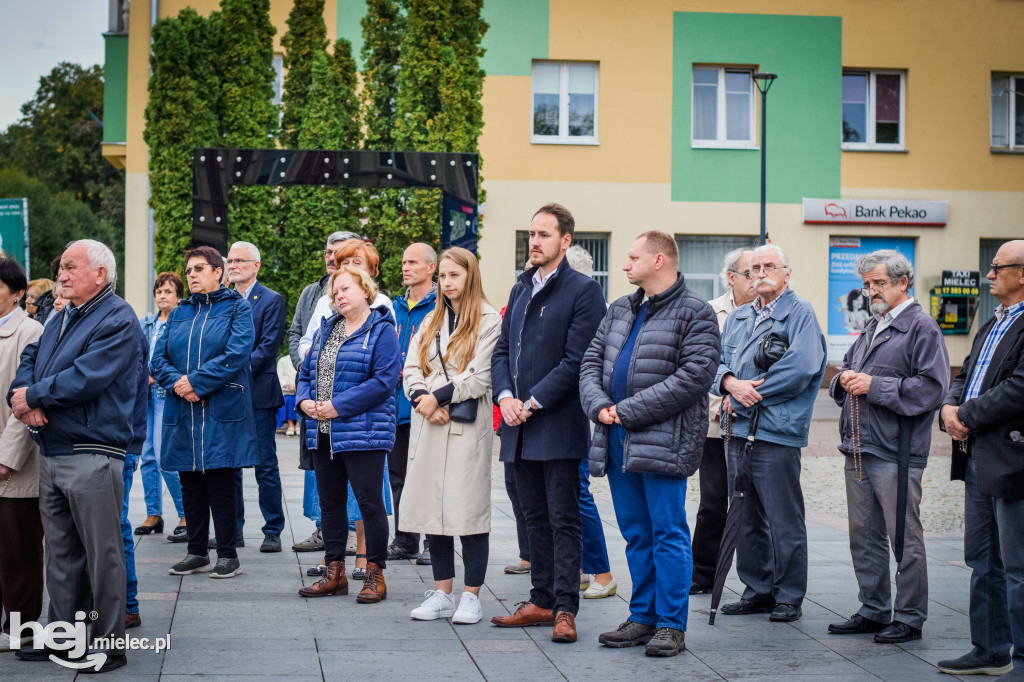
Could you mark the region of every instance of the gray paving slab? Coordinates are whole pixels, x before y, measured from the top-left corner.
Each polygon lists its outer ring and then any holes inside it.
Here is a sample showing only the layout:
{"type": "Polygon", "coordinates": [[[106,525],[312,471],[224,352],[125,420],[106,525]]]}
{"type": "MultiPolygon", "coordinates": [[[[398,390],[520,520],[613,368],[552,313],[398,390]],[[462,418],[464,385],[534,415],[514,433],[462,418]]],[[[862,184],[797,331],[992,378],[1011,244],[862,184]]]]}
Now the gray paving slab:
{"type": "MultiPolygon", "coordinates": [[[[606,600],[582,600],[577,621],[579,641],[571,646],[550,642],[550,627],[510,629],[492,627],[490,617],[507,613],[529,595],[530,575],[505,575],[504,566],[517,560],[515,528],[498,466],[494,467],[492,495],[494,507],[488,575],[481,598],[485,619],[474,625],[411,621],[409,613],[433,586],[431,567],[395,560],[386,569],[389,597],[379,605],[357,605],[358,583],[350,582],[350,595],[306,600],[295,592],[314,581],[303,573],[321,554],[287,552],[290,543],[309,537],[314,525],[302,516],[302,472],[295,469],[297,440],[278,438],[286,517],[282,553],[260,554],[260,515],[252,470],[245,471],[246,546],[238,551],[245,573],[234,580],[212,580],[205,576],[168,576],[165,570],[185,554],[184,546],[167,542],[165,534],[135,538],[143,626],[128,635],[152,638],[173,635],[169,652],[132,651],[127,666],[110,676],[147,682],[193,679],[232,681],[278,678],[308,682],[315,680],[402,679],[412,672],[425,679],[510,681],[603,680],[819,680],[826,682],[945,680],[935,667],[937,660],[959,656],[970,648],[967,613],[970,572],[962,562],[963,538],[953,533],[927,536],[930,604],[923,640],[898,646],[874,644],[870,636],[828,636],[827,624],[848,617],[859,608],[845,520],[819,511],[808,515],[809,578],[803,618],[793,623],[771,623],[765,614],[737,617],[719,615],[715,626],[707,625],[710,596],[700,595],[691,598],[686,653],[668,660],[646,657],[643,648],[607,649],[598,645],[597,636],[626,620],[632,586],[625,561],[625,543],[617,529],[606,481],[596,479],[592,488],[604,521],[611,565],[619,584],[618,594],[606,600]]],[[[76,673],[49,663],[29,664],[0,653],[0,680],[71,680],[76,673]]],[[[141,482],[137,479],[130,498],[134,526],[145,516],[141,482]]],[[[722,603],[736,600],[743,587],[733,569],[727,581],[722,603]]],[[[456,559],[456,591],[461,590],[462,557],[456,559]]],[[[688,504],[688,519],[692,529],[696,505],[688,504]]],[[[824,433],[830,426],[819,421],[816,427],[824,433]]],[[[165,511],[174,510],[165,495],[165,511]]]]}

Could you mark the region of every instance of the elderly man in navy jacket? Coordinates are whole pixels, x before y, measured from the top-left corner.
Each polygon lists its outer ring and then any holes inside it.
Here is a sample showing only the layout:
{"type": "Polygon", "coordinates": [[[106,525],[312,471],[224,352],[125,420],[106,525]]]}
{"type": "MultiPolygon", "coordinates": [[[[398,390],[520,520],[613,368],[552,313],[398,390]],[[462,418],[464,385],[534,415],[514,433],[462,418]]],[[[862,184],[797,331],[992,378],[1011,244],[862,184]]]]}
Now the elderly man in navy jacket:
{"type": "Polygon", "coordinates": [[[953,439],[952,478],[965,481],[965,522],[964,545],[965,561],[972,571],[969,612],[972,650],[959,658],[939,661],[937,667],[943,672],[956,675],[975,674],[1006,675],[1006,679],[1024,680],[1024,525],[1024,239],[1005,242],[996,253],[987,276],[993,297],[1000,301],[994,315],[979,330],[961,370],[952,383],[941,410],[941,425],[953,439]]]}
{"type": "Polygon", "coordinates": [[[845,467],[851,551],[862,607],[847,621],[829,625],[830,634],[847,635],[873,632],[876,643],[901,643],[921,638],[921,628],[927,616],[928,587],[924,536],[920,518],[923,473],[929,452],[934,415],[944,399],[949,383],[949,359],[937,324],[907,292],[914,286],[914,271],[908,259],[897,251],[886,249],[867,254],[858,260],[855,268],[863,279],[873,317],[845,355],[843,366],[830,384],[830,394],[842,408],[840,420],[841,451],[847,456],[845,467]],[[896,546],[899,530],[898,494],[901,484],[906,492],[903,550],[895,580],[897,590],[894,613],[891,592],[889,545],[896,546]],[[898,480],[902,463],[907,481],[898,480]]]}
{"type": "Polygon", "coordinates": [[[600,634],[599,643],[616,649],[645,643],[647,656],[677,656],[684,648],[692,567],[690,537],[685,510],[686,480],[700,464],[708,426],[708,392],[720,362],[720,338],[716,317],[710,305],[688,289],[677,269],[678,251],[672,235],[652,230],[641,235],[630,248],[624,270],[637,291],[612,303],[583,359],[580,386],[583,408],[596,426],[590,465],[595,475],[608,475],[617,519],[627,543],[627,561],[633,581],[629,618],[617,630],[600,634]]]}
{"type": "Polygon", "coordinates": [[[583,356],[606,310],[602,290],[595,280],[573,270],[563,257],[573,238],[574,218],[564,206],[549,203],[535,213],[529,231],[530,269],[525,272],[510,293],[501,333],[492,357],[492,385],[502,416],[500,460],[513,463],[520,501],[526,518],[532,565],[532,587],[530,598],[514,614],[491,619],[499,627],[516,627],[554,622],[552,641],[576,642],[575,615],[578,609],[581,553],[579,461],[588,456],[590,436],[588,422],[579,401],[579,370],[583,356]]]}
{"type": "MultiPolygon", "coordinates": [[[[82,622],[76,614],[94,611],[98,616],[90,622],[89,643],[105,637],[110,645],[125,637],[126,569],[120,522],[124,484],[122,472],[126,450],[133,441],[133,413],[136,406],[142,333],[132,308],[113,292],[117,266],[110,248],[93,240],[72,241],[61,258],[59,281],[69,304],[36,342],[26,348],[7,399],[16,417],[27,425],[40,448],[40,510],[45,537],[46,583],[49,596],[48,622],[82,622]]],[[[65,659],[72,655],[68,650],[56,651],[36,640],[36,648],[23,648],[16,653],[21,660],[44,661],[52,654],[65,659]]],[[[101,672],[126,665],[124,650],[109,648],[93,651],[101,656],[101,672]]]]}
{"type": "MultiPolygon", "coordinates": [[[[284,528],[282,492],[276,449],[275,431],[277,410],[285,403],[276,370],[277,352],[284,336],[286,323],[285,301],[281,295],[259,283],[256,276],[261,266],[260,253],[256,246],[248,242],[236,242],[231,246],[226,261],[228,278],[251,307],[255,337],[250,363],[252,374],[252,399],[258,449],[258,463],[255,468],[259,494],[259,505],[265,521],[262,530],[264,537],[260,552],[281,552],[280,535],[284,528]]],[[[237,534],[241,540],[244,519],[244,506],[242,488],[242,469],[237,469],[235,481],[238,522],[237,534]]]]}

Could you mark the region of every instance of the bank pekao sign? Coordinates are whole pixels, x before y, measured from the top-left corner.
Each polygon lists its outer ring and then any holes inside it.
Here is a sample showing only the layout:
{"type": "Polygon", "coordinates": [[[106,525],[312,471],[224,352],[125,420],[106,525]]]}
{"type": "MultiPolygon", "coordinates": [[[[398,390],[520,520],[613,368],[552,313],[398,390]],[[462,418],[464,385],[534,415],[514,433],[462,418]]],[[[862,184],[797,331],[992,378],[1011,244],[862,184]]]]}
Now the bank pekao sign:
{"type": "Polygon", "coordinates": [[[888,200],[854,199],[827,199],[803,198],[803,223],[808,224],[845,225],[910,225],[928,227],[940,227],[946,225],[948,212],[948,201],[888,200]]]}

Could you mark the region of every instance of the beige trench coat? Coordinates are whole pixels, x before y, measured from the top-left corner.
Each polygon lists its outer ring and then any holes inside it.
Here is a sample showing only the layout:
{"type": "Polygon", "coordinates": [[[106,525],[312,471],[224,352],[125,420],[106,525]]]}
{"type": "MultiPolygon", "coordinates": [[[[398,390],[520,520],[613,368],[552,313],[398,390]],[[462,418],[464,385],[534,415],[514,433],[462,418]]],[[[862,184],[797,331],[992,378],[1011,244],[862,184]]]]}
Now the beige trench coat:
{"type": "MultiPolygon", "coordinates": [[[[451,363],[447,363],[448,374],[454,386],[453,403],[476,398],[478,405],[476,421],[472,424],[453,422],[441,426],[432,424],[414,411],[411,420],[408,470],[400,504],[401,531],[450,536],[472,535],[490,532],[491,510],[491,471],[493,431],[490,369],[492,352],[500,333],[501,321],[499,314],[485,302],[473,360],[462,373],[457,374],[451,363]]],[[[418,332],[412,340],[403,373],[404,390],[409,397],[418,390],[434,391],[448,384],[433,342],[430,357],[430,373],[424,376],[418,364],[418,346],[422,332],[418,332]]],[[[447,321],[441,325],[441,347],[446,359],[449,336],[447,321]]],[[[428,328],[426,319],[420,330],[428,328]]]]}
{"type": "MultiPolygon", "coordinates": [[[[4,498],[30,498],[39,496],[39,447],[32,439],[25,424],[17,420],[5,400],[0,400],[0,464],[16,471],[9,483],[5,480],[0,483],[4,498]]],[[[19,307],[0,329],[0,382],[5,392],[13,381],[20,362],[21,355],[26,346],[37,341],[43,332],[43,326],[28,317],[26,312],[19,307]]]]}

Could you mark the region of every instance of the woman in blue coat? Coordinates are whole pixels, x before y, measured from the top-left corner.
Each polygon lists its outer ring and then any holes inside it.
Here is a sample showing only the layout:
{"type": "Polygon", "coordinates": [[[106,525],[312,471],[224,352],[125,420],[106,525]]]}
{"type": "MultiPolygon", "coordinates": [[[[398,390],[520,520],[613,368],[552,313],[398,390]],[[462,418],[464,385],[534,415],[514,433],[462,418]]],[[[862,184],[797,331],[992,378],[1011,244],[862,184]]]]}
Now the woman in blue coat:
{"type": "Polygon", "coordinates": [[[164,408],[161,465],[166,471],[179,471],[188,537],[188,555],[169,570],[169,574],[180,575],[211,571],[212,578],[229,578],[241,573],[235,547],[236,509],[234,474],[237,468],[256,465],[256,444],[251,392],[250,352],[253,346],[254,331],[249,304],[237,293],[221,285],[224,265],[221,255],[214,248],[204,246],[187,251],[185,272],[191,294],[169,315],[164,332],[158,340],[150,365],[152,377],[167,391],[164,408]],[[209,519],[212,512],[219,558],[212,568],[208,557],[209,519]]]}
{"type": "Polygon", "coordinates": [[[382,571],[385,566],[389,530],[381,489],[386,455],[393,448],[396,428],[396,391],[402,366],[397,335],[392,316],[370,306],[377,294],[377,287],[368,273],[351,266],[341,266],[331,275],[330,288],[336,313],[324,319],[299,370],[295,396],[299,408],[308,416],[303,436],[312,454],[322,514],[321,526],[326,552],[326,567],[320,580],[298,591],[302,597],[315,597],[349,593],[344,564],[348,527],[346,504],[349,482],[363,517],[366,539],[367,569],[358,603],[377,603],[388,596],[382,571]]]}

